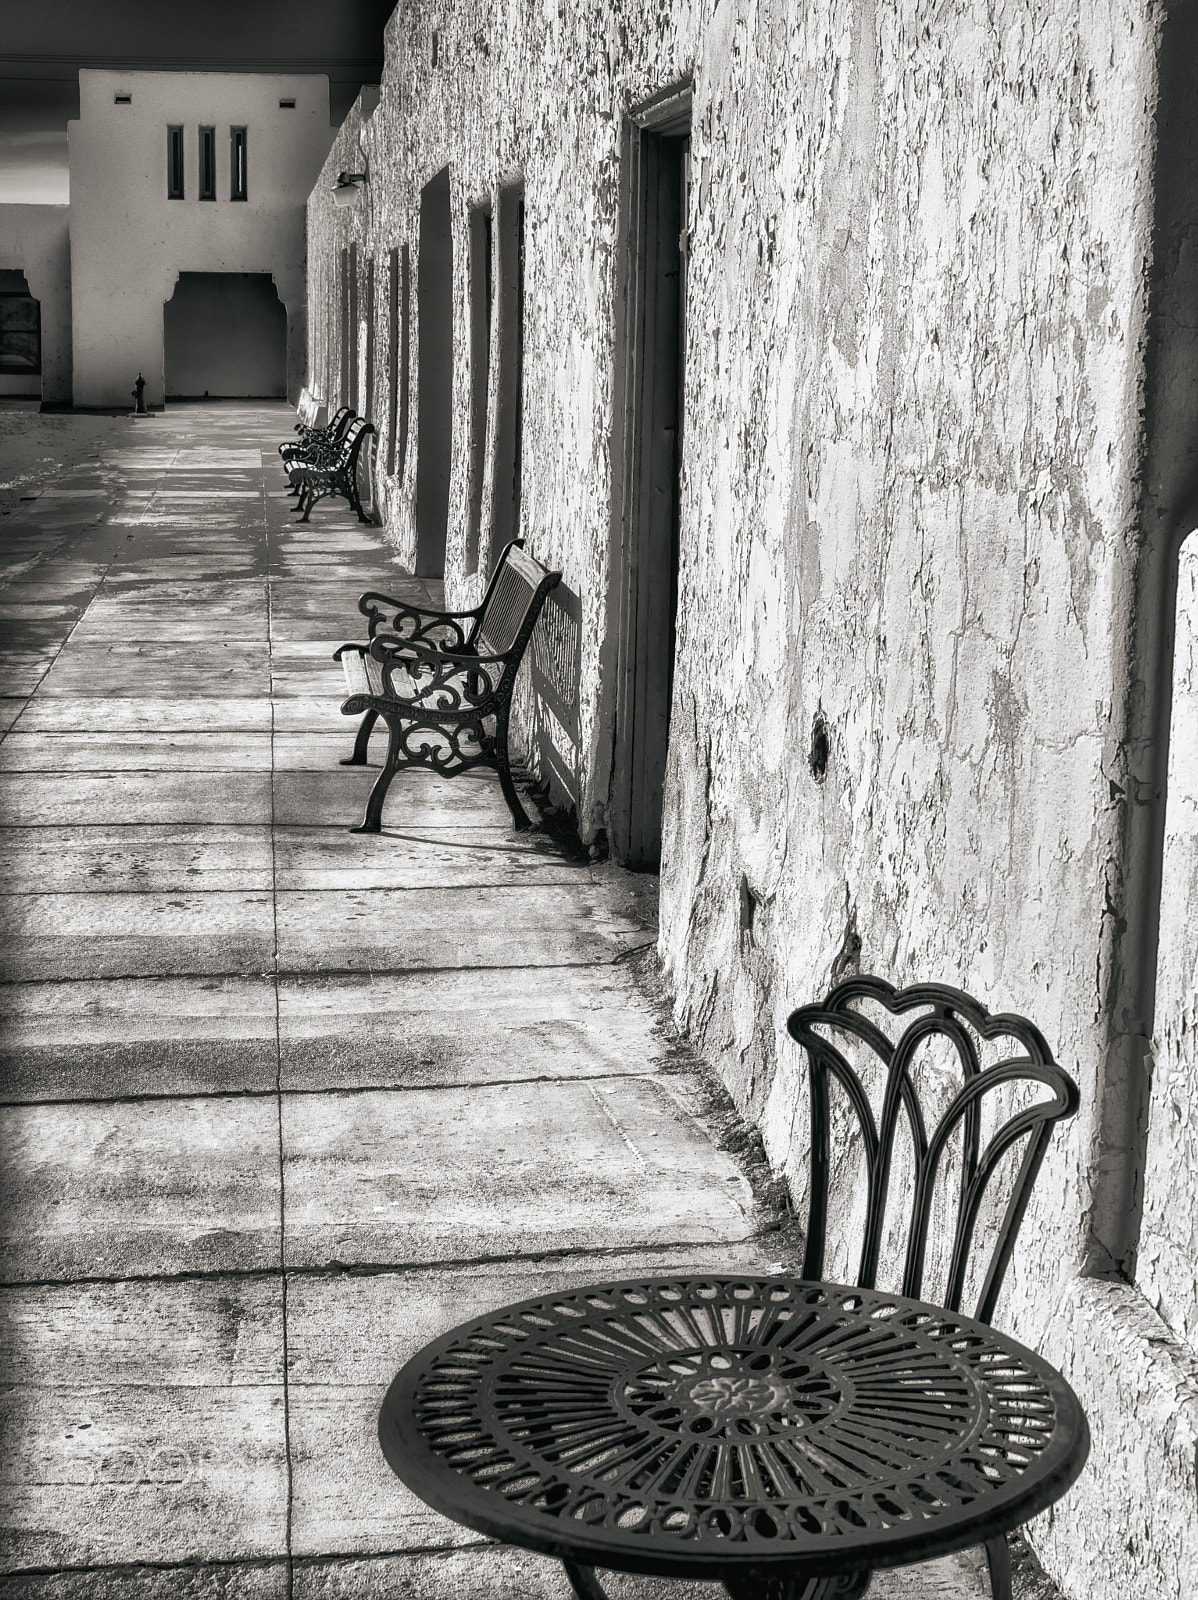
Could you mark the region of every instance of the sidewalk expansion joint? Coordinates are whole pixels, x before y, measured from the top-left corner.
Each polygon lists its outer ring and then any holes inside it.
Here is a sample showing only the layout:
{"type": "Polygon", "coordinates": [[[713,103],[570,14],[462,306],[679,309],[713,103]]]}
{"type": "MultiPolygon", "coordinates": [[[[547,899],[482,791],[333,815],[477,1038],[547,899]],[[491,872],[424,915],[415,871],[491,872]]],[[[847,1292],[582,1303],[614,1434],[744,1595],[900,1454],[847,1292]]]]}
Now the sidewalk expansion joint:
{"type": "MultiPolygon", "coordinates": [[[[442,965],[345,968],[326,966],[264,972],[260,969],[169,970],[111,973],[68,978],[61,976],[0,979],[0,988],[58,983],[121,983],[170,980],[201,982],[216,979],[267,979],[283,981],[306,980],[318,981],[328,978],[348,978],[360,981],[450,973],[495,972],[544,972],[603,969],[618,964],[617,956],[584,961],[545,963],[473,963],[460,966],[442,965]]],[[[266,891],[245,891],[259,895],[266,891]]]]}
{"type": "MultiPolygon", "coordinates": [[[[582,1245],[469,1257],[375,1263],[324,1262],[318,1265],[288,1265],[281,1276],[305,1281],[402,1276],[489,1267],[580,1260],[622,1260],[631,1256],[680,1254],[744,1246],[770,1237],[777,1230],[767,1229],[740,1237],[661,1241],[640,1241],[618,1246],[582,1245]]],[[[196,1270],[167,1273],[149,1273],[0,1281],[0,1291],[64,1289],[107,1285],[237,1281],[279,1281],[280,1269],[275,1266],[196,1270]]]]}
{"type": "MultiPolygon", "coordinates": [[[[278,1097],[326,1096],[351,1097],[380,1093],[456,1092],[479,1089],[567,1083],[592,1085],[607,1082],[631,1083],[678,1075],[678,1069],[667,1064],[656,1070],[595,1073],[581,1079],[576,1075],[546,1073],[516,1077],[485,1078],[419,1083],[387,1082],[344,1085],[307,1085],[219,1090],[196,1089],[119,1095],[65,1096],[40,1099],[0,1099],[0,1109],[55,1106],[132,1105],[195,1100],[267,1100],[278,1097]]],[[[702,1122],[686,1111],[689,1119],[702,1129],[702,1122]]]]}

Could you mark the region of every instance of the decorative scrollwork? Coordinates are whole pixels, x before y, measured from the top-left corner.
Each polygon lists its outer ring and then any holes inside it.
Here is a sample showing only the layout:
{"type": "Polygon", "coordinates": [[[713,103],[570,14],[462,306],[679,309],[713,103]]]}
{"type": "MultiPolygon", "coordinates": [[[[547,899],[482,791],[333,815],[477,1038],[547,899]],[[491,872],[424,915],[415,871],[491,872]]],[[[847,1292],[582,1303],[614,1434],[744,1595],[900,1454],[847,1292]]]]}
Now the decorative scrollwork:
{"type": "Polygon", "coordinates": [[[368,592],[360,598],[359,607],[368,620],[369,636],[372,640],[380,631],[395,635],[400,642],[417,643],[458,651],[466,649],[470,629],[465,625],[473,622],[478,612],[456,613],[430,612],[376,592],[368,592]]]}
{"type": "Polygon", "coordinates": [[[413,647],[408,642],[376,636],[370,651],[372,657],[383,663],[386,688],[400,715],[407,715],[409,710],[423,714],[468,712],[472,716],[496,714],[507,664],[503,658],[477,657],[449,657],[427,648],[413,647]]]}

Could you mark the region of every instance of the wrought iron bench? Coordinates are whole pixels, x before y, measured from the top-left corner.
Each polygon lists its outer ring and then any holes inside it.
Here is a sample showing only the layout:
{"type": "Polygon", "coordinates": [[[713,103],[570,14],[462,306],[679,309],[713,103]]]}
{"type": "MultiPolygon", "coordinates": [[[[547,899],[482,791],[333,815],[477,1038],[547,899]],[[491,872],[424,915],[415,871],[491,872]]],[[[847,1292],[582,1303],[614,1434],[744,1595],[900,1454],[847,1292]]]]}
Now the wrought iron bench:
{"type": "Polygon", "coordinates": [[[357,482],[359,456],[370,435],[375,433],[374,426],[359,416],[352,416],[339,442],[333,450],[312,452],[314,459],[292,461],[288,467],[291,487],[298,492],[297,508],[304,512],[299,520],[307,522],[315,502],[327,497],[338,496],[346,499],[362,523],[370,520],[363,510],[357,482]]]}
{"type": "Polygon", "coordinates": [[[547,594],[560,583],[561,573],[547,570],[525,552],[517,540],[503,550],[481,605],[471,611],[450,613],[425,610],[373,591],[362,596],[358,607],[369,620],[370,643],[344,643],[333,656],[342,663],[348,693],[341,712],[362,717],[352,752],[342,765],[366,765],[370,734],[380,715],[388,726],[389,744],[384,766],[369,796],[363,821],[352,832],[379,832],[384,800],[395,772],[405,766],[425,766],[447,778],[481,765],[495,768],[517,831],[531,826],[512,781],[508,745],[510,705],[516,675],[547,594]]]}
{"type": "Polygon", "coordinates": [[[341,407],[334,415],[326,426],[316,427],[298,421],[293,427],[298,437],[294,440],[281,442],[278,446],[278,453],[288,471],[292,463],[306,461],[317,462],[322,454],[336,451],[355,414],[351,407],[341,407]]]}

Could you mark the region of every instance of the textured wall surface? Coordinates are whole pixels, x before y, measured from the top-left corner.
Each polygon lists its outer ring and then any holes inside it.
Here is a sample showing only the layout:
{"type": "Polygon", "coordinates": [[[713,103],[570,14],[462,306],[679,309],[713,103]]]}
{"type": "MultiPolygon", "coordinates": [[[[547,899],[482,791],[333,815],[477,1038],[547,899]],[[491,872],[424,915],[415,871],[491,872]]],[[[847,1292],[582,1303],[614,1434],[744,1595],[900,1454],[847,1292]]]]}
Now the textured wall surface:
{"type": "Polygon", "coordinates": [[[0,393],[39,393],[43,402],[63,402],[71,399],[71,283],[68,226],[69,209],[65,206],[11,204],[0,207],[0,267],[24,271],[30,294],[40,302],[42,355],[41,381],[0,379],[0,393]]]}
{"type": "MultiPolygon", "coordinates": [[[[661,948],[682,1024],[714,1060],[799,1198],[805,1188],[806,1094],[799,1057],[782,1032],[787,1012],[848,971],[957,983],[990,1006],[1031,1015],[1082,1089],[1082,1110],[1053,1142],[997,1319],[1031,1344],[1053,1343],[1116,1459],[1126,1438],[1127,1536],[1111,1539],[1100,1474],[1089,1474],[1036,1535],[1046,1560],[1077,1596],[1151,1593],[1159,1572],[1187,1573],[1193,1547],[1163,1524],[1185,1504],[1184,1472],[1158,1506],[1140,1469],[1155,1406],[1171,1403],[1134,1290],[1102,1301],[1112,1326],[1088,1311],[1084,1360],[1072,1300],[1084,1275],[1134,1267],[1151,997],[1135,977],[1140,919],[1154,914],[1127,843],[1160,797],[1143,775],[1160,687],[1136,652],[1152,608],[1142,573],[1166,566],[1194,441],[1193,371],[1155,422],[1153,310],[1193,268],[1187,251],[1198,213],[1162,219],[1154,178],[1162,10],[1137,0],[947,5],[720,0],[719,4],[400,5],[391,23],[380,104],[345,124],[309,206],[313,384],[335,402],[372,345],[372,416],[386,441],[398,327],[382,289],[390,252],[407,246],[417,286],[419,191],[448,166],[454,237],[453,463],[445,577],[456,600],[478,594],[469,556],[471,422],[468,216],[521,178],[527,212],[522,533],[578,599],[580,651],[575,794],[583,837],[606,825],[614,734],[612,684],[619,532],[613,525],[622,322],[622,123],[625,111],[690,75],[693,91],[678,632],[664,829],[661,948]],[[334,210],[333,174],[366,161],[372,174],[356,210],[334,210]],[[817,723],[829,742],[826,773],[807,762],[817,723]],[[1108,1372],[1131,1348],[1139,1377],[1121,1387],[1108,1372]],[[1155,246],[1166,223],[1183,242],[1167,258],[1155,246]],[[372,260],[375,317],[362,326],[372,260]]],[[[413,310],[406,476],[380,474],[386,523],[401,559],[415,563],[416,318],[413,310]]],[[[507,374],[492,339],[484,474],[493,471],[494,420],[507,374]]],[[[1193,1101],[1184,1114],[1187,1194],[1194,1194],[1193,1101]]],[[[525,696],[525,730],[544,710],[525,696]]]]}

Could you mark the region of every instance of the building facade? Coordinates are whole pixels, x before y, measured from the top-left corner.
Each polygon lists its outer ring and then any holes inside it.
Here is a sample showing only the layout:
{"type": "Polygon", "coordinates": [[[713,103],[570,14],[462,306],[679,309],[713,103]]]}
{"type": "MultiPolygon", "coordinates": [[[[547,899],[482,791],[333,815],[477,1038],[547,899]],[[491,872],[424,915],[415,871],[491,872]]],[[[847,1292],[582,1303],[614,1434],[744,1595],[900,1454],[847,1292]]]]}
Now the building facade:
{"type": "Polygon", "coordinates": [[[69,124],[71,283],[74,404],[83,407],[123,406],[139,372],[145,377],[147,403],[160,406],[167,395],[298,395],[306,358],[304,247],[304,203],[331,144],[327,80],[323,75],[80,71],[80,118],[69,124]]]}
{"type": "MultiPolygon", "coordinates": [[[[391,21],[379,104],[359,104],[342,128],[308,205],[310,385],[368,414],[378,429],[377,498],[400,559],[472,603],[507,537],[565,574],[520,702],[527,751],[590,839],[661,875],[661,953],[681,1024],[714,1061],[801,1203],[806,1179],[806,1089],[785,1016],[846,972],[945,982],[1035,1020],[1082,1089],[1082,1109],[1051,1146],[996,1320],[1061,1367],[1087,1406],[1095,1450],[1077,1487],[1029,1532],[1042,1561],[1071,1598],[1198,1592],[1198,940],[1198,578],[1198,335],[1196,27],[1192,8],[1127,0],[1034,7],[963,0],[950,7],[717,0],[667,6],[400,3],[391,21]],[[331,193],[341,170],[363,174],[347,207],[331,193]]],[[[850,1272],[848,1224],[833,1259],[850,1272]]]]}

